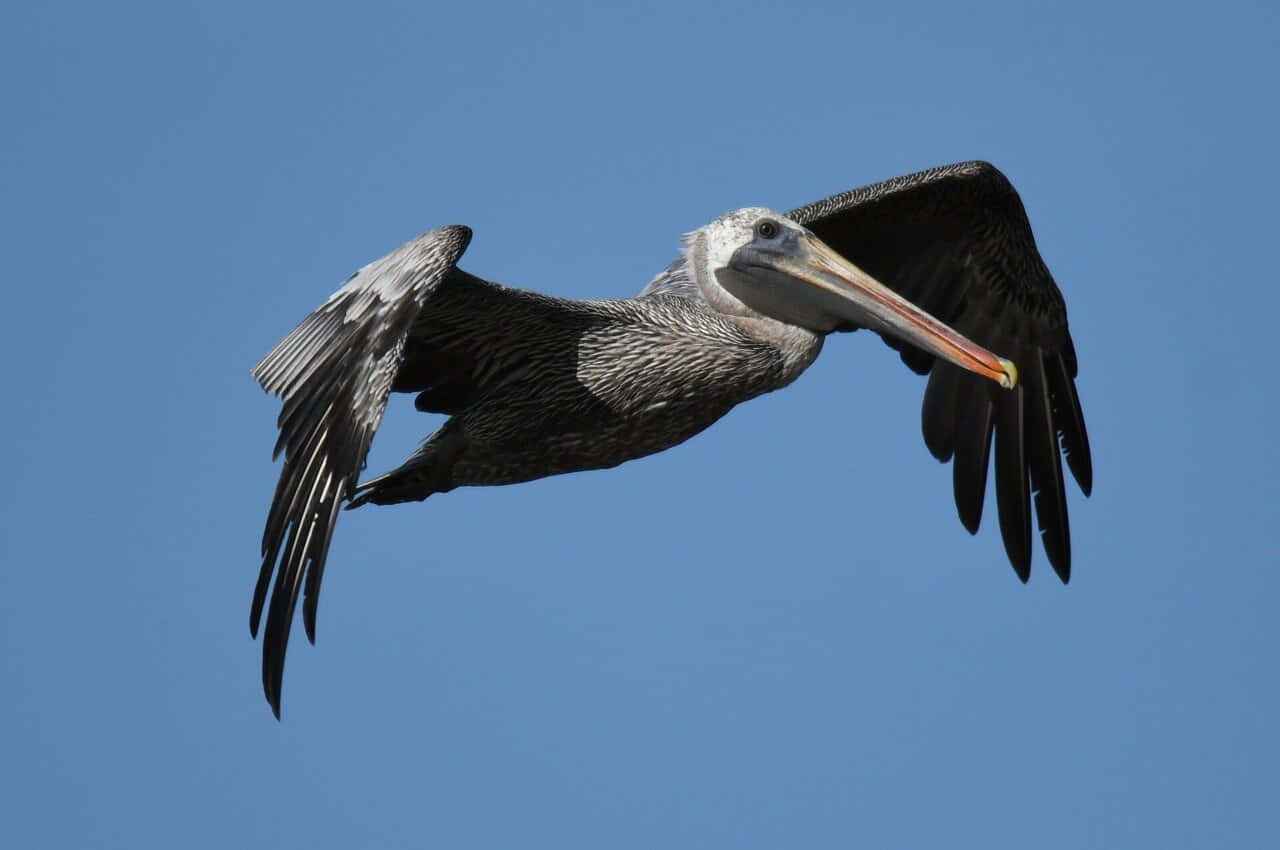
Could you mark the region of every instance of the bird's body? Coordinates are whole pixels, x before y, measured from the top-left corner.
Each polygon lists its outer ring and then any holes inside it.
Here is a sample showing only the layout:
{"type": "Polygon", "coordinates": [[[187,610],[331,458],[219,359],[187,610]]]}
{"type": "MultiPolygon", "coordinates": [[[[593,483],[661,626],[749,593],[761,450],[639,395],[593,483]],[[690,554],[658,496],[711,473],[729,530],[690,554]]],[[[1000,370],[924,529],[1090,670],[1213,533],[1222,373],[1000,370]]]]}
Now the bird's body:
{"type": "Polygon", "coordinates": [[[416,408],[452,416],[403,467],[363,487],[356,503],[416,500],[457,486],[510,484],[566,472],[609,467],[674,446],[709,426],[739,403],[788,384],[816,359],[824,336],[770,320],[722,315],[691,294],[661,294],[642,298],[605,301],[574,301],[495,286],[462,273],[443,285],[456,289],[449,301],[466,302],[466,309],[424,312],[410,332],[405,361],[417,367],[400,371],[392,389],[418,393],[416,408]],[[496,301],[488,315],[496,321],[490,338],[504,341],[480,370],[470,360],[476,311],[487,299],[496,301]],[[445,364],[462,365],[467,378],[450,385],[445,364]]]}
{"type": "Polygon", "coordinates": [[[1076,363],[1061,296],[1039,257],[1020,201],[1005,177],[987,163],[969,162],[926,171],[837,195],[782,216],[764,208],[739,209],[686,236],[684,253],[632,300],[576,301],[495,285],[455,267],[471,234],[460,225],[433,230],[359,271],[254,367],[259,383],[284,399],[277,447],[286,458],[263,536],[263,561],[250,619],[255,635],[275,575],[264,638],[264,688],[278,715],[285,647],[300,592],[308,637],[314,640],[316,601],[338,508],[416,500],[460,486],[517,483],[566,472],[609,467],[674,446],[706,428],[742,401],[785,386],[814,362],[828,333],[866,327],[882,334],[914,371],[930,374],[922,416],[926,444],[939,460],[955,460],[955,504],[966,527],[975,532],[981,515],[993,437],[1000,526],[1010,560],[1025,581],[1030,565],[1032,491],[1049,559],[1065,582],[1071,564],[1060,447],[1084,492],[1091,488],[1090,451],[1074,383],[1076,363]],[[450,416],[402,466],[358,486],[356,479],[390,392],[416,392],[418,409],[450,416]]]}

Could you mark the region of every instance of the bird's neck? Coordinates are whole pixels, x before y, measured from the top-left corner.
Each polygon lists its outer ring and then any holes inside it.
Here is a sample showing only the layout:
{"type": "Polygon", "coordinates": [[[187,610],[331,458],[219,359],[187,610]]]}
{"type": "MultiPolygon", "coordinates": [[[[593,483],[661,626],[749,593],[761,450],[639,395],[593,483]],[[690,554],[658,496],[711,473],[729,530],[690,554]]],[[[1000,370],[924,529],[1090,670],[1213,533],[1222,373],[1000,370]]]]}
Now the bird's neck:
{"type": "Polygon", "coordinates": [[[788,385],[815,361],[822,348],[825,336],[801,327],[784,323],[767,317],[751,316],[723,315],[723,319],[736,327],[752,340],[769,346],[776,350],[782,359],[783,369],[778,388],[788,385]]]}

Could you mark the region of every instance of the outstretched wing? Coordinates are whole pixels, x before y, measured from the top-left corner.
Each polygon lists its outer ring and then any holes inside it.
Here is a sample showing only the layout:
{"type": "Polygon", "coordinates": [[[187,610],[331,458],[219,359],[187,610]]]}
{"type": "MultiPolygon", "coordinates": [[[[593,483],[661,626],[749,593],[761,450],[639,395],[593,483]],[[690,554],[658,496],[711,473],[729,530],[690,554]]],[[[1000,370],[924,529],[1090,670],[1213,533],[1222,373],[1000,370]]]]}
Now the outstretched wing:
{"type": "Polygon", "coordinates": [[[1024,582],[1029,578],[1031,555],[1031,492],[1048,560],[1064,583],[1070,575],[1070,541],[1060,448],[1079,486],[1087,496],[1093,484],[1089,444],[1075,384],[1077,365],[1063,298],[1040,256],[1021,200],[1008,179],[991,164],[975,161],[940,167],[845,192],[792,211],[789,216],[867,272],[980,345],[1016,363],[1021,383],[1011,392],[899,341],[886,340],[915,372],[930,375],[923,402],[922,423],[927,448],[941,461],[953,460],[954,495],[961,521],[971,533],[977,530],[982,513],[992,437],[994,432],[997,504],[1003,540],[1014,569],[1024,582]]]}
{"type": "Polygon", "coordinates": [[[284,338],[251,371],[264,389],[283,398],[274,457],[284,450],[285,460],[268,516],[262,542],[262,564],[250,614],[250,631],[256,637],[273,571],[275,576],[263,640],[263,683],[268,701],[278,718],[284,658],[298,596],[305,575],[303,614],[308,638],[314,642],[317,597],[330,541],[341,501],[354,488],[403,357],[406,335],[430,295],[447,279],[471,238],[470,230],[459,225],[431,230],[355,273],[348,282],[284,338]]]}

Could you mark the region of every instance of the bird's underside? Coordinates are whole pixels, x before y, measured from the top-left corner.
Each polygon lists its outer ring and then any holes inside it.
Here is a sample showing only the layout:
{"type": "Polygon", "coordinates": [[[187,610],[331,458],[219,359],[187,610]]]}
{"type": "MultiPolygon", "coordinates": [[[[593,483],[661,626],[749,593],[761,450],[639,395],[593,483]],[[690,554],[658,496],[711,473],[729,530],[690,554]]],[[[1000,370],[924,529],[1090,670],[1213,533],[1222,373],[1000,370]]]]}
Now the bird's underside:
{"type": "Polygon", "coordinates": [[[361,270],[277,345],[254,369],[255,379],[284,400],[276,452],[286,456],[263,536],[263,559],[250,617],[255,636],[265,609],[263,680],[267,698],[278,716],[284,657],[294,610],[301,593],[306,634],[314,642],[317,595],[339,507],[416,500],[460,486],[515,483],[570,471],[605,468],[677,445],[716,421],[736,404],[789,383],[816,358],[826,333],[862,326],[881,332],[912,370],[929,376],[922,413],[925,443],[939,460],[954,460],[955,503],[966,529],[977,531],[994,435],[997,507],[1006,552],[1022,580],[1029,576],[1032,492],[1048,558],[1064,582],[1070,574],[1070,552],[1061,455],[1086,494],[1092,486],[1088,443],[1074,381],[1077,368],[1062,299],[1038,253],[1019,198],[1002,173],[985,163],[969,162],[926,171],[837,195],[782,216],[756,207],[731,213],[686,237],[686,251],[634,299],[583,302],[494,285],[455,267],[471,233],[458,225],[428,232],[361,270]],[[356,486],[369,446],[391,391],[416,393],[416,408],[450,417],[401,467],[356,486]]]}

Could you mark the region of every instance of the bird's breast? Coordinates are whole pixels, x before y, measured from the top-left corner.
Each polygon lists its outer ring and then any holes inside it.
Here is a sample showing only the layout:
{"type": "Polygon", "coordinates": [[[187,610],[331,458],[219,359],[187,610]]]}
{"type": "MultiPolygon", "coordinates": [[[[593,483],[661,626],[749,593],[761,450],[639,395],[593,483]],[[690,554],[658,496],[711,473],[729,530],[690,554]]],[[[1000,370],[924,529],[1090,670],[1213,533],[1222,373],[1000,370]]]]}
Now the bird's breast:
{"type": "Polygon", "coordinates": [[[745,333],[737,324],[716,317],[682,316],[677,321],[641,321],[601,327],[584,334],[578,344],[576,376],[582,387],[622,416],[671,410],[691,405],[733,405],[786,385],[814,360],[821,346],[821,338],[811,334],[797,345],[781,346],[745,333]]]}

